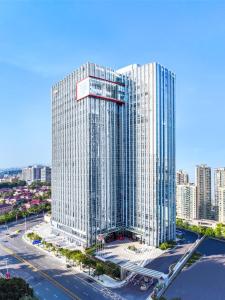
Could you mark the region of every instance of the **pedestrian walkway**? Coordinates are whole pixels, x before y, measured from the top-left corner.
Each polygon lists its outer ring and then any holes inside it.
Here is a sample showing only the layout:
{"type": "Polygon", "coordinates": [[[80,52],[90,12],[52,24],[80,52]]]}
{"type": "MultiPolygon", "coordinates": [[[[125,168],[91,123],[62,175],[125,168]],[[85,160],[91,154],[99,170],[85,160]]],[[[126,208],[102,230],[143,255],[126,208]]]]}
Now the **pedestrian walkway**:
{"type": "Polygon", "coordinates": [[[124,263],[131,262],[135,263],[140,264],[144,261],[150,261],[158,257],[163,253],[166,252],[157,248],[143,244],[141,244],[137,241],[133,241],[127,238],[124,238],[124,240],[118,240],[105,244],[104,248],[100,251],[98,251],[98,257],[102,257],[105,260],[107,260],[120,265],[123,265],[124,263]],[[136,250],[131,250],[132,248],[136,250]]]}

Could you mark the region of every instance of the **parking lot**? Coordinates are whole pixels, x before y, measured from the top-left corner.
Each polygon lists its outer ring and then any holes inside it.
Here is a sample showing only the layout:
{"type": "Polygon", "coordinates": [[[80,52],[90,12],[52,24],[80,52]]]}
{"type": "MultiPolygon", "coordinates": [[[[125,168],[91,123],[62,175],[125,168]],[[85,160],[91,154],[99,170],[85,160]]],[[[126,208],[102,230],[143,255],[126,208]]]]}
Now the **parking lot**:
{"type": "Polygon", "coordinates": [[[211,239],[206,239],[199,247],[197,250],[203,254],[203,257],[197,262],[189,268],[182,271],[168,289],[165,294],[165,297],[170,300],[175,297],[179,297],[183,300],[225,300],[225,286],[224,282],[225,274],[225,243],[223,242],[211,239]]]}

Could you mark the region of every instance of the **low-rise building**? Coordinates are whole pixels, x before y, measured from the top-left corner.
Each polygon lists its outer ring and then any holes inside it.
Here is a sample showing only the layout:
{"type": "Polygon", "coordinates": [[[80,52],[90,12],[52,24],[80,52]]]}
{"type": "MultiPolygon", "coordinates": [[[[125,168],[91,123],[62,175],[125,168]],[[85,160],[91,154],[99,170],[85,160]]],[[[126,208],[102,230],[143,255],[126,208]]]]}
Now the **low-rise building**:
{"type": "Polygon", "coordinates": [[[0,215],[6,214],[7,213],[11,211],[13,207],[12,205],[8,204],[0,204],[0,215]]]}
{"type": "Polygon", "coordinates": [[[216,220],[200,219],[195,219],[193,220],[187,220],[187,222],[189,225],[193,225],[207,227],[214,229],[216,228],[216,225],[220,222],[214,221],[216,220]]]}
{"type": "Polygon", "coordinates": [[[30,204],[32,205],[30,206],[40,205],[41,204],[41,200],[39,199],[33,199],[34,200],[31,200],[30,204]]]}

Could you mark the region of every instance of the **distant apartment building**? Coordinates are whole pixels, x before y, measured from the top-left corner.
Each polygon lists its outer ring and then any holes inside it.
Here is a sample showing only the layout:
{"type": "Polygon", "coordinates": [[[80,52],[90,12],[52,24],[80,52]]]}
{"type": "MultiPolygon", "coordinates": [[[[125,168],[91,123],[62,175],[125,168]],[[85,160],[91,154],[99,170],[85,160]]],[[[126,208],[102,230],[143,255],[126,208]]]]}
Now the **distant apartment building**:
{"type": "Polygon", "coordinates": [[[87,247],[95,243],[100,233],[105,236],[117,232],[128,232],[148,245],[158,246],[161,242],[175,238],[175,107],[175,75],[170,71],[157,63],[152,63],[144,65],[132,65],[117,71],[91,63],[86,63],[52,87],[52,227],[54,232],[62,233],[72,241],[87,247]]]}
{"type": "Polygon", "coordinates": [[[22,170],[21,179],[25,181],[29,184],[35,181],[40,181],[41,179],[41,168],[43,167],[39,166],[35,165],[36,166],[29,166],[23,169],[22,170]]]}
{"type": "Polygon", "coordinates": [[[47,166],[43,167],[41,169],[41,182],[51,183],[51,168],[47,166]]]}
{"type": "Polygon", "coordinates": [[[22,169],[21,180],[23,180],[27,182],[29,182],[31,179],[31,167],[32,166],[28,167],[22,169]]]}
{"type": "Polygon", "coordinates": [[[176,174],[176,185],[185,185],[189,183],[189,177],[188,173],[183,170],[182,171],[181,169],[177,171],[176,174]]]}
{"type": "Polygon", "coordinates": [[[214,171],[214,205],[215,209],[216,219],[217,221],[219,218],[219,211],[220,207],[222,204],[220,201],[221,198],[220,195],[219,189],[221,188],[225,188],[225,168],[216,168],[214,171]]]}
{"type": "Polygon", "coordinates": [[[218,220],[220,223],[224,223],[225,225],[225,187],[219,187],[217,193],[218,191],[218,202],[219,204],[218,209],[218,220]]]}
{"type": "Polygon", "coordinates": [[[208,165],[203,164],[201,165],[196,166],[196,176],[197,196],[197,218],[200,219],[210,219],[211,217],[211,169],[208,165]]]}
{"type": "Polygon", "coordinates": [[[177,218],[179,218],[189,220],[196,219],[197,215],[196,191],[196,187],[194,184],[188,183],[187,184],[183,184],[177,185],[176,190],[176,210],[177,218]]]}

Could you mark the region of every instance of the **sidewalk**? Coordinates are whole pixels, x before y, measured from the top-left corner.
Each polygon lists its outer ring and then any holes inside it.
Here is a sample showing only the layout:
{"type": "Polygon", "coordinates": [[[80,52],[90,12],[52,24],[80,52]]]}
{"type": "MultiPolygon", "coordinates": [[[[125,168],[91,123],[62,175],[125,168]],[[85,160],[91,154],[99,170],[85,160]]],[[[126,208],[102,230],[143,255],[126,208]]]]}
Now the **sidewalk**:
{"type": "MultiPolygon", "coordinates": [[[[69,269],[74,271],[77,273],[81,273],[85,276],[92,279],[96,282],[102,285],[103,287],[108,288],[118,288],[124,286],[127,282],[127,280],[119,281],[116,280],[104,274],[104,275],[99,276],[99,278],[98,278],[94,276],[90,275],[79,267],[75,266],[73,266],[69,269]]],[[[48,251],[42,247],[41,247],[37,245],[33,245],[31,241],[26,237],[26,234],[30,231],[32,231],[32,228],[23,234],[22,238],[25,242],[31,246],[35,247],[36,249],[41,250],[46,254],[50,255],[56,259],[60,260],[62,263],[66,264],[66,258],[64,257],[58,257],[52,252],[48,251]]]]}
{"type": "MultiPolygon", "coordinates": [[[[127,239],[124,244],[124,241],[115,241],[108,245],[104,250],[105,251],[101,257],[105,260],[112,261],[119,265],[123,262],[129,261],[134,262],[138,265],[144,267],[157,257],[161,256],[162,254],[166,252],[156,248],[136,243],[127,239]],[[134,253],[126,248],[131,244],[135,244],[139,251],[138,253],[134,253]],[[110,259],[110,256],[116,256],[116,259],[110,259]]],[[[43,222],[31,228],[26,232],[32,231],[36,233],[44,239],[45,241],[53,243],[56,246],[73,250],[77,249],[82,251],[84,250],[77,246],[73,246],[61,236],[56,236],[51,233],[51,227],[49,223],[43,222]]],[[[122,281],[116,280],[104,274],[98,277],[98,278],[88,274],[88,273],[78,267],[74,267],[70,268],[78,271],[88,277],[100,284],[104,287],[113,288],[119,288],[125,286],[130,280],[134,274],[133,272],[122,281]]],[[[66,264],[66,257],[58,257],[53,253],[48,251],[37,245],[33,245],[29,239],[23,239],[31,245],[39,249],[42,249],[44,252],[49,254],[60,260],[66,264]]]]}

